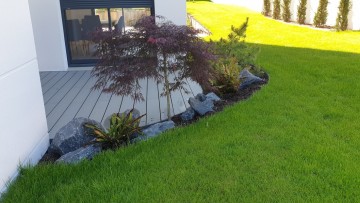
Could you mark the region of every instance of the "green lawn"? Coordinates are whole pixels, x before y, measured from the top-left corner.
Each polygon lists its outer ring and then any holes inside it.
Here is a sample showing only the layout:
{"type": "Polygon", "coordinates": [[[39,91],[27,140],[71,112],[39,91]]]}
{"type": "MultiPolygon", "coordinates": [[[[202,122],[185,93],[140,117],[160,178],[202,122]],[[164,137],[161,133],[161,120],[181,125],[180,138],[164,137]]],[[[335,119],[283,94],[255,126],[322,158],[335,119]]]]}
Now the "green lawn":
{"type": "Polygon", "coordinates": [[[360,32],[334,32],[314,30],[278,22],[241,8],[218,5],[207,2],[190,2],[187,9],[214,33],[214,38],[226,35],[231,24],[241,24],[246,17],[250,17],[250,24],[247,41],[262,47],[257,62],[270,73],[270,83],[247,100],[225,109],[224,111],[190,126],[174,130],[154,139],[114,152],[103,153],[91,161],[87,161],[75,166],[49,165],[23,170],[18,180],[12,185],[4,198],[4,202],[188,202],[277,202],[358,201],[360,197],[360,86],[359,78],[360,68],[360,32]]]}

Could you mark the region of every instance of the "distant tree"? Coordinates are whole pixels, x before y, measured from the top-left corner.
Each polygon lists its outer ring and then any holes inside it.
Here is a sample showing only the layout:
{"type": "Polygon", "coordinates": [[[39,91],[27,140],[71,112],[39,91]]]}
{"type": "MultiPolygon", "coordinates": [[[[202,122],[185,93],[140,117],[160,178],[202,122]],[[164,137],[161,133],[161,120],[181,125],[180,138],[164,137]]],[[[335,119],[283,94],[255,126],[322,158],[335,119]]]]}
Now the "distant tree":
{"type": "Polygon", "coordinates": [[[290,8],[291,0],[283,0],[283,2],[282,9],[283,7],[282,19],[286,22],[290,22],[291,17],[291,13],[290,8]]]}
{"type": "Polygon", "coordinates": [[[121,33],[117,31],[103,32],[100,30],[94,34],[94,41],[98,44],[97,49],[97,54],[99,60],[92,72],[92,76],[96,76],[97,80],[93,88],[119,95],[127,95],[132,97],[136,101],[144,100],[139,82],[142,79],[151,78],[164,83],[164,92],[161,94],[167,97],[167,115],[170,120],[170,92],[179,89],[187,91],[184,86],[184,78],[190,78],[199,83],[202,87],[212,89],[209,80],[212,76],[213,70],[211,66],[211,62],[214,58],[210,45],[197,36],[198,32],[194,29],[187,26],[179,26],[174,24],[159,16],[155,17],[149,16],[141,19],[135,24],[134,29],[121,33]]]}
{"type": "Polygon", "coordinates": [[[298,8],[297,15],[297,22],[300,24],[305,24],[306,16],[307,4],[307,0],[300,0],[300,5],[299,3],[297,10],[298,8]]]}
{"type": "Polygon", "coordinates": [[[319,5],[317,11],[315,15],[314,21],[314,25],[317,27],[324,27],[326,25],[328,13],[327,8],[329,2],[327,1],[329,0],[320,0],[319,5]]]}
{"type": "Polygon", "coordinates": [[[263,15],[268,16],[270,17],[271,15],[271,4],[270,0],[263,0],[264,8],[262,12],[263,15]]]}
{"type": "Polygon", "coordinates": [[[273,7],[274,7],[273,10],[273,18],[276,19],[280,19],[281,17],[281,5],[280,0],[274,0],[273,7]]]}
{"type": "Polygon", "coordinates": [[[336,24],[336,28],[337,30],[341,30],[343,31],[347,29],[348,25],[348,15],[350,10],[351,4],[350,0],[341,0],[340,2],[338,15],[337,17],[336,24]]]}

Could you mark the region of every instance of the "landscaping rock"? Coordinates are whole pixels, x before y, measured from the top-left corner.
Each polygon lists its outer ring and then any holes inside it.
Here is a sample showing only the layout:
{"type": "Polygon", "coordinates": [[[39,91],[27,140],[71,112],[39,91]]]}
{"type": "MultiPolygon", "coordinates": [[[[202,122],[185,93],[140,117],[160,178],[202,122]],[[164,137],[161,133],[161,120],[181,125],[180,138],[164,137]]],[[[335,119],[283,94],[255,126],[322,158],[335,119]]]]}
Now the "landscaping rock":
{"type": "Polygon", "coordinates": [[[200,93],[196,95],[195,98],[196,99],[202,102],[206,100],[206,96],[202,93],[200,93]]]}
{"type": "Polygon", "coordinates": [[[76,150],[68,153],[60,157],[56,162],[56,163],[60,163],[75,164],[79,162],[84,159],[91,159],[97,154],[101,152],[101,147],[98,145],[88,145],[90,146],[83,147],[76,150]]]}
{"type": "Polygon", "coordinates": [[[63,155],[76,150],[82,147],[90,142],[95,138],[92,134],[92,130],[84,127],[83,125],[86,123],[89,123],[97,126],[103,130],[104,130],[101,124],[93,120],[85,118],[75,118],[60,129],[56,134],[51,144],[50,149],[50,150],[59,154],[59,155],[63,155]]]}
{"type": "Polygon", "coordinates": [[[257,83],[265,81],[259,77],[258,77],[254,75],[249,71],[247,69],[243,69],[240,73],[240,75],[239,76],[242,81],[239,87],[239,90],[243,89],[251,85],[257,83]]]}
{"type": "Polygon", "coordinates": [[[131,142],[135,142],[143,140],[146,140],[150,138],[155,137],[161,133],[167,130],[171,129],[175,127],[175,123],[172,121],[164,121],[166,122],[157,123],[148,127],[142,131],[143,133],[143,135],[138,137],[131,142]]]}
{"type": "Polygon", "coordinates": [[[195,115],[195,111],[191,108],[187,108],[185,112],[183,112],[180,116],[183,121],[188,121],[193,119],[195,115]]]}
{"type": "Polygon", "coordinates": [[[206,95],[206,99],[209,99],[214,102],[215,101],[219,101],[222,99],[215,94],[216,93],[211,92],[206,95]]]}
{"type": "Polygon", "coordinates": [[[214,104],[212,100],[210,99],[204,99],[206,100],[202,102],[194,98],[190,98],[189,101],[188,101],[191,107],[192,108],[200,115],[202,116],[209,112],[213,112],[214,110],[213,111],[214,104]]]}
{"type": "MultiPolygon", "coordinates": [[[[110,120],[113,115],[116,114],[115,112],[114,114],[112,114],[105,119],[103,123],[103,126],[107,129],[109,129],[110,125],[110,120]]],[[[133,118],[135,119],[139,117],[140,117],[140,111],[136,109],[134,109],[133,114],[133,118]]],[[[120,115],[124,115],[128,114],[131,110],[132,109],[127,109],[125,112],[121,113],[120,114],[120,115]]]]}

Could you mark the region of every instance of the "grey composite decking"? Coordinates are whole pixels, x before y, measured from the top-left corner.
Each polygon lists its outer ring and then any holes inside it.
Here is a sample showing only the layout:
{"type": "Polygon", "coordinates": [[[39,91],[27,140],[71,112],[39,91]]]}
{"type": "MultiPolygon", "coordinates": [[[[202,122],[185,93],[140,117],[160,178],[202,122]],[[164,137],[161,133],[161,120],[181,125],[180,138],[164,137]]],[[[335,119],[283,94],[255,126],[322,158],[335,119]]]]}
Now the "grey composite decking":
{"type": "MultiPolygon", "coordinates": [[[[166,112],[166,98],[160,95],[164,85],[151,79],[145,79],[140,81],[141,86],[143,87],[142,91],[145,101],[135,103],[129,96],[119,96],[99,91],[91,91],[91,87],[95,84],[96,78],[90,77],[90,71],[60,71],[58,72],[40,72],[41,81],[45,106],[46,115],[50,138],[53,138],[58,130],[63,126],[76,117],[83,117],[93,119],[104,124],[105,119],[114,113],[119,113],[132,108],[133,106],[140,111],[141,114],[147,114],[142,119],[140,125],[142,126],[154,123],[167,119],[166,112]]],[[[203,91],[197,83],[190,80],[186,80],[185,88],[190,92],[186,93],[181,89],[171,93],[171,114],[175,115],[184,111],[189,105],[187,102],[189,98],[203,91]]]]}

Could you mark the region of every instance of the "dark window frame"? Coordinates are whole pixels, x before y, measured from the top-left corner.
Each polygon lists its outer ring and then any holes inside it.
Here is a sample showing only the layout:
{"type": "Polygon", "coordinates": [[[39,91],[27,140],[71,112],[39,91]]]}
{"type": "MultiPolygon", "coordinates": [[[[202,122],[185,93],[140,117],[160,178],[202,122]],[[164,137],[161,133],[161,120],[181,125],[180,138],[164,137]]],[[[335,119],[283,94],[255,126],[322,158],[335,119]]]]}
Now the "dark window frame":
{"type": "MultiPolygon", "coordinates": [[[[71,56],[71,52],[69,43],[68,32],[66,26],[66,10],[71,9],[91,9],[94,13],[94,9],[101,8],[105,8],[109,11],[112,8],[150,8],[151,14],[153,16],[155,12],[154,5],[154,0],[60,0],[60,7],[62,16],[62,20],[65,43],[67,59],[69,67],[86,67],[93,66],[97,63],[97,59],[72,60],[71,56]]],[[[110,13],[108,12],[109,18],[109,27],[111,27],[111,18],[110,13]]]]}

